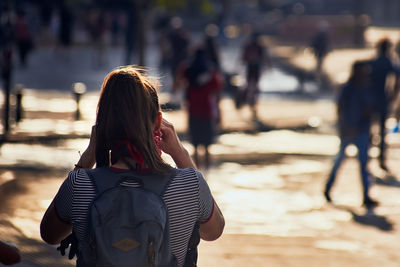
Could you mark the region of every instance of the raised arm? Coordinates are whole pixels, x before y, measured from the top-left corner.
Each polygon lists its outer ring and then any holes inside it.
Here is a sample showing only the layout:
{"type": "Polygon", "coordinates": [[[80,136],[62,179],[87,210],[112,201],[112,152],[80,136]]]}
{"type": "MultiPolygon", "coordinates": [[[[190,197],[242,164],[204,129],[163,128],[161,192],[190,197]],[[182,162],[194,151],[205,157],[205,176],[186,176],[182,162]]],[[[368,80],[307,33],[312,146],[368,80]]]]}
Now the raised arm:
{"type": "MultiPolygon", "coordinates": [[[[162,150],[166,153],[170,155],[173,159],[178,168],[190,168],[188,167],[196,168],[195,164],[191,158],[187,150],[184,148],[179,139],[172,124],[167,121],[164,118],[161,123],[162,141],[160,145],[162,150]]],[[[220,237],[223,231],[225,225],[225,221],[221,211],[218,206],[214,199],[213,202],[212,212],[210,218],[205,222],[201,223],[199,231],[202,239],[207,241],[211,241],[215,240],[220,237]]]]}
{"type": "Polygon", "coordinates": [[[92,169],[96,161],[95,147],[96,145],[96,125],[92,126],[91,134],[89,144],[88,146],[81,156],[77,164],[75,164],[75,170],[83,168],[84,169],[92,169]]]}
{"type": "Polygon", "coordinates": [[[196,168],[196,166],[188,152],[181,143],[172,124],[163,118],[162,120],[160,129],[162,133],[162,139],[160,143],[160,147],[163,152],[171,156],[175,163],[178,168],[189,168],[191,167],[196,168]]]}

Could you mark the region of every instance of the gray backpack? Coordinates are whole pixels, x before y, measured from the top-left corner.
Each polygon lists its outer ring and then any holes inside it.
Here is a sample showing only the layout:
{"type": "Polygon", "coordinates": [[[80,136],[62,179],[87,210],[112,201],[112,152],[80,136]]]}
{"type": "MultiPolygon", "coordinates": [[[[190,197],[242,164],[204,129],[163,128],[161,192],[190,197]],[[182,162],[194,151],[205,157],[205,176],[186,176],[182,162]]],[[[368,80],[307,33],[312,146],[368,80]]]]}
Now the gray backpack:
{"type": "Polygon", "coordinates": [[[96,195],[89,209],[88,221],[89,237],[80,247],[78,254],[77,266],[116,267],[141,266],[162,267],[177,266],[176,258],[172,255],[170,247],[169,222],[167,208],[162,197],[176,171],[171,169],[172,174],[165,176],[129,171],[114,172],[107,167],[103,167],[90,170],[86,170],[96,189],[96,195]]]}

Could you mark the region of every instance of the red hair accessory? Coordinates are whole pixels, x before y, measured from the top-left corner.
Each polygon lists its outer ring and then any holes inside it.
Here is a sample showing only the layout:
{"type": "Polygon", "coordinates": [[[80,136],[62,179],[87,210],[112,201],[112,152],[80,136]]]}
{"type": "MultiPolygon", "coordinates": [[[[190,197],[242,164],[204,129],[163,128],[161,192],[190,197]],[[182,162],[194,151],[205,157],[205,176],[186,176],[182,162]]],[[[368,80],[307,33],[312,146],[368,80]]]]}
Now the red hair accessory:
{"type": "Polygon", "coordinates": [[[115,146],[115,149],[119,149],[121,146],[125,145],[128,150],[129,155],[134,159],[136,160],[138,164],[142,167],[144,166],[144,159],[136,147],[137,146],[132,145],[129,141],[126,140],[118,142],[115,146]]]}

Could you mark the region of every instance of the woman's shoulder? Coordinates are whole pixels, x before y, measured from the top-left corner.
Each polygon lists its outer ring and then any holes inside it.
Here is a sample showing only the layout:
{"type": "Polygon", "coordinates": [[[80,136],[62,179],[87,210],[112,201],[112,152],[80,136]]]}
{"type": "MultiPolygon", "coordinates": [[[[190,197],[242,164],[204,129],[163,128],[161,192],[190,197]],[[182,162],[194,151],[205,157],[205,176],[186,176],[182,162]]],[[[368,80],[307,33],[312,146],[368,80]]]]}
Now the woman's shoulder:
{"type": "Polygon", "coordinates": [[[91,185],[92,183],[86,170],[82,169],[78,169],[69,172],[67,179],[75,188],[75,186],[86,185],[91,185]]]}
{"type": "Polygon", "coordinates": [[[176,186],[183,185],[188,186],[192,185],[194,187],[198,187],[199,183],[199,181],[204,178],[203,177],[201,173],[193,168],[177,169],[179,168],[177,168],[174,173],[171,184],[176,186]]]}
{"type": "Polygon", "coordinates": [[[174,171],[174,177],[182,177],[189,178],[198,179],[200,172],[195,169],[191,167],[189,168],[182,168],[184,169],[176,168],[174,171]]]}

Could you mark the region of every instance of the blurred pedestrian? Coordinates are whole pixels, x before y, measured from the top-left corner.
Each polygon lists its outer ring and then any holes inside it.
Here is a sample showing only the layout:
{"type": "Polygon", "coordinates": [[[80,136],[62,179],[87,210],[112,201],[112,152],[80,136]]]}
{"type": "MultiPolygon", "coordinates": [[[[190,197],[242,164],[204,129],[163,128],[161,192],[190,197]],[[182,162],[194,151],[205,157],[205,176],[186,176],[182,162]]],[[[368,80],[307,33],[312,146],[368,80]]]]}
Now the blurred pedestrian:
{"type": "MultiPolygon", "coordinates": [[[[400,77],[397,77],[396,81],[394,85],[395,86],[394,88],[392,100],[392,111],[394,115],[394,116],[397,120],[397,125],[394,127],[393,132],[399,132],[400,128],[400,97],[398,93],[400,90],[400,77]]],[[[396,44],[395,49],[396,58],[394,61],[394,65],[396,69],[400,72],[400,42],[399,40],[396,44]]]]}
{"type": "MultiPolygon", "coordinates": [[[[220,54],[219,49],[216,38],[207,34],[205,37],[204,44],[205,51],[213,65],[219,73],[224,80],[224,72],[221,65],[220,60],[220,54]]],[[[220,90],[216,93],[217,101],[217,124],[220,128],[222,124],[222,119],[220,105],[222,90],[220,90]]]]}
{"type": "Polygon", "coordinates": [[[331,202],[330,192],[336,177],[336,174],[345,156],[345,148],[350,144],[354,144],[358,150],[358,158],[360,165],[360,170],[363,186],[363,205],[369,208],[378,204],[376,201],[370,198],[369,193],[370,183],[369,178],[369,174],[367,170],[369,142],[373,99],[369,77],[370,71],[368,63],[364,62],[355,62],[352,67],[352,71],[351,76],[346,84],[342,88],[338,100],[338,127],[340,139],[340,148],[331,171],[325,187],[324,195],[327,201],[331,202]]]}
{"type": "Polygon", "coordinates": [[[400,40],[398,40],[395,47],[395,52],[397,56],[397,65],[399,65],[400,57],[400,40]]]}
{"type": "Polygon", "coordinates": [[[328,33],[329,25],[326,21],[321,21],[318,25],[318,30],[317,32],[312,39],[311,43],[311,47],[314,54],[316,58],[317,63],[316,64],[316,73],[319,77],[322,73],[322,69],[324,60],[329,50],[329,37],[328,33]]]}
{"type": "MultiPolygon", "coordinates": [[[[40,228],[43,240],[50,244],[58,244],[62,241],[61,253],[69,246],[69,241],[75,240],[73,248],[78,250],[77,266],[117,266],[121,259],[135,261],[134,256],[138,254],[146,257],[143,261],[149,262],[148,266],[160,266],[154,262],[164,261],[164,266],[183,266],[192,253],[197,252],[197,244],[190,243],[191,235],[210,241],[217,239],[222,233],[224,226],[224,218],[216,203],[202,174],[196,170],[193,161],[179,139],[173,125],[162,118],[156,88],[141,71],[131,67],[124,67],[112,71],[104,80],[97,109],[96,125],[93,127],[88,147],[62,185],[43,217],[40,228]],[[136,221],[137,225],[118,225],[120,230],[125,231],[124,235],[115,236],[115,241],[98,244],[98,239],[88,239],[94,234],[103,240],[107,233],[100,231],[89,231],[90,220],[91,202],[105,190],[114,186],[123,187],[136,197],[134,188],[146,186],[144,191],[157,192],[167,210],[167,225],[165,241],[169,243],[167,250],[171,252],[159,251],[157,245],[165,240],[151,240],[152,236],[145,230],[138,235],[135,229],[148,221],[153,210],[148,210],[143,206],[143,210],[131,209],[129,203],[114,208],[126,210],[125,214],[141,214],[146,222],[137,222],[138,216],[129,217],[128,222],[136,221]],[[106,246],[110,250],[92,257],[89,252],[93,247],[101,249],[100,245],[106,246]],[[165,162],[161,156],[162,151],[170,156],[178,168],[174,168],[165,162]],[[114,261],[104,262],[104,259],[110,260],[110,256],[114,261]],[[159,257],[164,252],[167,257],[159,257]],[[95,163],[97,168],[91,170],[95,163]],[[89,259],[91,264],[86,264],[89,259]]],[[[107,200],[104,204],[113,206],[113,202],[107,200]]],[[[158,217],[164,217],[161,208],[158,217]]]]}
{"type": "Polygon", "coordinates": [[[178,17],[171,18],[171,29],[168,35],[170,45],[171,53],[170,61],[171,67],[171,74],[174,81],[173,85],[173,89],[176,89],[175,83],[179,68],[184,61],[188,59],[189,53],[189,49],[190,39],[188,31],[183,27],[182,19],[178,17]]]}
{"type": "Polygon", "coordinates": [[[94,9],[89,11],[87,17],[88,21],[88,25],[87,25],[89,33],[94,50],[92,61],[93,67],[96,69],[104,67],[108,64],[108,59],[107,61],[105,52],[106,48],[106,34],[108,30],[108,23],[105,11],[101,9],[94,9]]]}
{"type": "MultiPolygon", "coordinates": [[[[399,77],[399,70],[393,65],[390,53],[391,44],[390,40],[385,38],[379,41],[377,45],[377,57],[371,61],[371,80],[373,89],[374,103],[374,116],[378,117],[380,129],[380,152],[379,159],[380,167],[385,170],[388,170],[385,160],[386,160],[386,144],[385,140],[386,132],[386,121],[392,101],[396,98],[397,94],[396,90],[393,88],[387,88],[387,77],[392,74],[396,75],[396,81],[399,77]]],[[[394,88],[398,88],[397,84],[394,88]]]]}
{"type": "Polygon", "coordinates": [[[121,26],[120,15],[119,11],[113,11],[111,14],[110,30],[111,38],[111,43],[113,46],[117,46],[120,42],[120,34],[121,26]]]}
{"type": "Polygon", "coordinates": [[[246,66],[246,85],[244,90],[239,90],[236,101],[239,108],[245,103],[249,105],[252,111],[253,119],[254,121],[258,121],[257,110],[257,104],[259,96],[259,80],[261,76],[262,72],[262,68],[265,63],[270,64],[270,60],[265,46],[261,42],[260,36],[258,33],[254,33],[246,44],[243,48],[242,59],[246,66]]]}
{"type": "Polygon", "coordinates": [[[204,48],[198,48],[195,53],[193,60],[189,64],[187,68],[183,70],[183,75],[186,82],[186,96],[189,119],[189,132],[192,143],[194,147],[194,159],[196,164],[200,165],[198,146],[204,146],[204,160],[206,168],[210,166],[210,156],[208,148],[214,141],[216,135],[216,131],[218,116],[218,94],[221,89],[223,84],[221,75],[204,48]]]}
{"type": "Polygon", "coordinates": [[[130,4],[127,8],[127,21],[125,27],[125,64],[128,65],[132,64],[135,59],[135,55],[137,42],[136,40],[138,36],[138,24],[136,10],[132,5],[134,4],[130,4]]]}
{"type": "Polygon", "coordinates": [[[203,38],[205,39],[204,41],[205,45],[204,45],[206,52],[214,66],[219,70],[221,70],[222,69],[220,61],[220,54],[219,49],[216,38],[212,36],[208,35],[207,35],[203,38]]]}
{"type": "Polygon", "coordinates": [[[9,130],[10,126],[10,122],[9,118],[11,102],[10,104],[10,97],[12,80],[13,64],[13,48],[15,40],[14,31],[14,26],[12,20],[12,13],[11,2],[5,2],[3,8],[0,13],[0,78],[2,81],[3,95],[4,99],[3,110],[4,115],[3,116],[3,133],[5,137],[9,130]]]}
{"type": "Polygon", "coordinates": [[[159,70],[163,73],[170,71],[171,49],[169,40],[170,24],[170,16],[162,12],[157,14],[154,27],[156,31],[158,40],[159,60],[158,66],[159,70]]]}
{"type": "Polygon", "coordinates": [[[33,40],[32,36],[26,16],[26,14],[24,10],[18,10],[15,22],[15,39],[18,50],[19,60],[22,67],[26,67],[27,65],[27,58],[29,53],[33,48],[33,40]]]}
{"type": "Polygon", "coordinates": [[[61,45],[61,46],[66,48],[70,47],[73,41],[73,25],[74,21],[73,14],[71,8],[65,1],[61,1],[60,8],[60,12],[59,10],[60,16],[59,37],[59,41],[61,45]]]}
{"type": "Polygon", "coordinates": [[[21,256],[18,249],[14,244],[7,242],[0,241],[0,263],[4,264],[5,265],[12,265],[20,262],[21,260],[21,256]]]}

